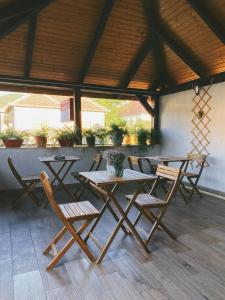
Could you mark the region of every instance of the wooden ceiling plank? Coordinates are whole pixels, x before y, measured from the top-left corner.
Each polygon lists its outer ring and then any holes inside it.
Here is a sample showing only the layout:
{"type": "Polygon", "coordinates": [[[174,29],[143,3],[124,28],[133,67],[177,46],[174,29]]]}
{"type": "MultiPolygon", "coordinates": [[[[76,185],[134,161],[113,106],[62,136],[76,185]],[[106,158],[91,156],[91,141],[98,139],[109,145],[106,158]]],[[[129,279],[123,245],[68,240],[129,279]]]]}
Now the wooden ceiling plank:
{"type": "MultiPolygon", "coordinates": [[[[22,9],[21,7],[22,11],[19,15],[19,13],[11,18],[1,23],[0,30],[0,39],[1,39],[5,37],[9,34],[14,31],[21,25],[34,16],[41,10],[49,4],[55,0],[47,0],[35,1],[30,0],[31,3],[33,3],[33,9],[29,9],[29,10],[24,12],[23,6],[22,9]],[[37,2],[39,2],[38,6],[37,3],[37,2]]],[[[10,5],[10,9],[11,7],[12,9],[15,4],[10,5]]]]}
{"type": "Polygon", "coordinates": [[[145,59],[148,53],[151,51],[152,47],[152,40],[148,38],[144,41],[138,52],[132,61],[127,70],[121,82],[120,86],[124,88],[128,86],[130,82],[135,75],[145,59]]]}
{"type": "Polygon", "coordinates": [[[94,37],[91,42],[87,53],[84,59],[84,61],[81,67],[80,72],[78,79],[78,82],[82,83],[84,80],[86,76],[93,58],[95,54],[98,44],[102,36],[109,17],[115,1],[113,0],[104,0],[106,1],[95,32],[94,37]]]}
{"type": "Polygon", "coordinates": [[[29,23],[28,36],[26,53],[24,71],[24,76],[27,80],[30,76],[30,72],[31,70],[33,53],[35,37],[37,22],[37,15],[33,16],[35,17],[32,17],[29,23]]]}
{"type": "Polygon", "coordinates": [[[196,12],[202,19],[205,23],[220,40],[224,45],[225,43],[225,29],[224,27],[209,10],[205,5],[202,0],[187,0],[187,1],[189,4],[196,12]]]}
{"type": "Polygon", "coordinates": [[[160,24],[159,23],[159,18],[156,18],[155,13],[155,6],[157,5],[157,1],[153,0],[149,1],[143,0],[142,1],[148,22],[150,27],[154,25],[154,29],[153,33],[157,35],[157,36],[160,40],[168,45],[176,54],[178,56],[199,76],[204,76],[207,72],[206,68],[202,64],[184,43],[176,37],[175,36],[174,34],[169,32],[168,25],[166,29],[160,24]]]}

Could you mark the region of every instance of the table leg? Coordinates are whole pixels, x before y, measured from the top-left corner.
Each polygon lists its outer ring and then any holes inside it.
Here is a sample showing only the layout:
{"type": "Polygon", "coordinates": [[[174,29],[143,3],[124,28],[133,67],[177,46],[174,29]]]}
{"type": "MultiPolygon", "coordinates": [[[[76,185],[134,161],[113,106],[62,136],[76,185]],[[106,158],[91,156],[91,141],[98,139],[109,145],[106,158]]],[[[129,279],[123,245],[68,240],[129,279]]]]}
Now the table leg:
{"type": "Polygon", "coordinates": [[[130,201],[129,202],[125,210],[121,207],[114,195],[108,190],[107,192],[109,197],[113,202],[114,203],[121,214],[122,215],[108,240],[102,250],[97,260],[97,263],[100,263],[106,254],[114,239],[119,230],[125,221],[136,238],[140,243],[143,247],[146,252],[149,253],[149,249],[148,249],[146,244],[145,243],[141,238],[131,222],[128,218],[128,214],[136,198],[143,188],[143,183],[137,190],[130,201]]]}

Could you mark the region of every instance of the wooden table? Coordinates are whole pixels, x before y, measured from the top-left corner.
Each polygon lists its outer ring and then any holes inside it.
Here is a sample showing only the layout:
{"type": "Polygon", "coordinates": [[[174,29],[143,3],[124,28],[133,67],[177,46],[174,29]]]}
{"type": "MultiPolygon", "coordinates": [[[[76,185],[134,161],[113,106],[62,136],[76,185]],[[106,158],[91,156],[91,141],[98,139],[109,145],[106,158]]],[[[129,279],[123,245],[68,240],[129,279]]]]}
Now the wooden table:
{"type": "Polygon", "coordinates": [[[39,157],[38,159],[47,166],[50,171],[53,175],[54,177],[52,181],[51,182],[52,186],[57,180],[58,182],[58,183],[54,189],[54,192],[61,186],[65,192],[66,192],[70,199],[74,201],[76,201],[75,197],[74,196],[67,187],[64,183],[64,180],[74,164],[76,162],[80,160],[80,158],[73,156],[67,156],[66,155],[64,159],[55,159],[55,156],[52,156],[48,157],[39,157]],[[53,166],[56,164],[58,164],[61,163],[61,165],[58,171],[55,170],[53,166]]]}
{"type": "Polygon", "coordinates": [[[186,157],[170,156],[148,156],[146,157],[142,157],[140,158],[145,159],[151,161],[151,160],[156,161],[168,166],[169,163],[177,162],[181,162],[181,164],[180,168],[182,169],[185,163],[186,162],[192,160],[186,157]]]}
{"type": "Polygon", "coordinates": [[[106,195],[105,198],[105,202],[100,212],[99,216],[94,223],[88,233],[85,239],[86,243],[101,218],[107,207],[117,222],[117,223],[110,236],[108,240],[105,244],[101,249],[100,254],[97,260],[97,263],[100,263],[106,254],[109,248],[121,227],[125,234],[133,233],[134,236],[144,248],[146,252],[149,252],[148,248],[141,238],[129,219],[128,214],[136,198],[143,188],[143,185],[147,182],[156,180],[156,175],[148,175],[128,169],[125,169],[124,172],[123,177],[119,177],[111,176],[108,171],[79,172],[79,174],[98,188],[104,191],[106,195]],[[122,184],[126,184],[128,183],[137,184],[137,188],[135,193],[133,195],[132,199],[128,201],[127,208],[123,209],[115,195],[115,192],[118,186],[122,184]],[[112,202],[119,211],[120,217],[117,214],[110,202],[112,202]],[[124,224],[125,221],[128,226],[128,229],[124,224]]]}

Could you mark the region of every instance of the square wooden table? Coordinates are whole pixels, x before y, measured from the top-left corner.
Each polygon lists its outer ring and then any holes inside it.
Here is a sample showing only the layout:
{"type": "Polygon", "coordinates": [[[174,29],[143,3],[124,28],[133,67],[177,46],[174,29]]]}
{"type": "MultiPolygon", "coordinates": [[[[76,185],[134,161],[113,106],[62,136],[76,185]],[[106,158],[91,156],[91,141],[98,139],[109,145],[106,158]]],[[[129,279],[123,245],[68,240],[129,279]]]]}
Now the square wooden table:
{"type": "Polygon", "coordinates": [[[143,185],[147,182],[156,180],[156,175],[148,175],[135,171],[129,169],[125,169],[122,177],[117,177],[110,175],[108,171],[102,170],[104,171],[79,172],[79,174],[94,185],[104,191],[106,195],[104,204],[101,210],[98,218],[94,222],[85,239],[86,243],[101,218],[107,207],[117,222],[108,240],[105,244],[101,249],[100,254],[97,260],[97,263],[100,263],[106,254],[109,248],[117,234],[120,228],[127,234],[132,233],[134,236],[144,248],[146,252],[149,252],[148,248],[141,238],[131,222],[128,217],[128,214],[136,198],[143,188],[143,185]],[[115,195],[115,192],[118,186],[127,183],[137,184],[137,188],[131,199],[128,203],[125,209],[123,209],[115,195]],[[120,214],[120,218],[114,209],[111,205],[110,202],[114,203],[120,214]],[[128,229],[124,224],[125,222],[128,226],[128,229]]]}
{"type": "Polygon", "coordinates": [[[169,163],[177,162],[181,162],[181,164],[180,169],[181,167],[181,170],[186,162],[192,160],[186,157],[172,156],[147,156],[145,157],[140,157],[143,159],[151,161],[151,160],[162,163],[164,165],[168,166],[169,163]]]}
{"type": "Polygon", "coordinates": [[[74,164],[76,162],[80,160],[80,158],[73,156],[66,156],[62,159],[56,159],[54,155],[49,157],[38,157],[39,160],[47,166],[50,171],[53,175],[53,179],[51,182],[52,186],[56,180],[58,183],[54,189],[54,192],[61,186],[65,192],[66,192],[70,199],[71,199],[76,202],[76,199],[64,183],[64,180],[74,164]],[[60,163],[61,163],[61,165],[58,171],[55,170],[53,166],[60,163]]]}

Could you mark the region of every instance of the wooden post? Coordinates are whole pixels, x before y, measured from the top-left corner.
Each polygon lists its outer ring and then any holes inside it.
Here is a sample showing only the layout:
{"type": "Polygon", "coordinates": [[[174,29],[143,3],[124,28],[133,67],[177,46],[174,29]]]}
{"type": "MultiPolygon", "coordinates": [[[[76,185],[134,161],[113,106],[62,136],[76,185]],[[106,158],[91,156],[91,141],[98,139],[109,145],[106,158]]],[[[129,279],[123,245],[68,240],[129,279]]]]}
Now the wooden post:
{"type": "Polygon", "coordinates": [[[154,137],[154,144],[158,144],[160,141],[160,99],[159,95],[156,95],[152,96],[152,98],[154,101],[154,115],[152,119],[152,128],[155,132],[154,137]]]}
{"type": "Polygon", "coordinates": [[[82,144],[82,130],[81,113],[81,91],[78,89],[74,89],[74,116],[75,128],[78,130],[79,134],[79,139],[78,144],[82,144]]]}

